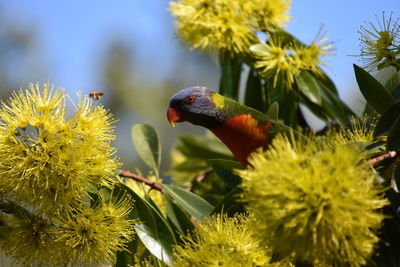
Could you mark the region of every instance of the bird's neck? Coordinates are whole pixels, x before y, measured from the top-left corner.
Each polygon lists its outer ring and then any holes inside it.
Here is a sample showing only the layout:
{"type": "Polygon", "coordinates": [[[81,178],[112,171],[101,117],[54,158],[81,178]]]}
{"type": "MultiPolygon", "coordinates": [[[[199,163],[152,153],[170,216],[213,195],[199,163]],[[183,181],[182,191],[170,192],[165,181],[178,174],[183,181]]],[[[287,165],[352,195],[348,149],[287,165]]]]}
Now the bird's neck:
{"type": "Polygon", "coordinates": [[[268,138],[266,132],[271,124],[267,124],[259,127],[257,121],[248,114],[243,114],[227,119],[226,122],[216,128],[210,129],[231,151],[236,158],[244,165],[249,165],[248,156],[259,147],[265,148],[267,144],[268,138]]]}

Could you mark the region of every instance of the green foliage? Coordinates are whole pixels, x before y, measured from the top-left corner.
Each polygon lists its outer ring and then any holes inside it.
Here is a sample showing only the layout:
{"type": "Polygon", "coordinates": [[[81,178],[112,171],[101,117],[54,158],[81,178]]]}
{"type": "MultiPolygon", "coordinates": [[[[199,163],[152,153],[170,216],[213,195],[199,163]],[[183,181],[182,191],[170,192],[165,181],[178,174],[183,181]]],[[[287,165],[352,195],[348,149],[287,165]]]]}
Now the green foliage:
{"type": "Polygon", "coordinates": [[[179,187],[168,185],[164,185],[164,190],[167,195],[179,206],[185,211],[192,216],[201,221],[204,216],[208,216],[213,211],[214,207],[206,201],[197,195],[190,192],[179,187]]]}
{"type": "Polygon", "coordinates": [[[166,263],[172,263],[172,258],[171,258],[173,247],[176,243],[175,235],[171,227],[165,218],[157,209],[154,204],[150,203],[141,197],[128,187],[122,184],[121,185],[121,190],[127,191],[135,201],[135,206],[136,210],[134,211],[135,215],[141,222],[135,225],[135,230],[138,236],[148,250],[159,259],[166,263]]]}
{"type": "Polygon", "coordinates": [[[138,148],[137,151],[139,155],[142,159],[155,173],[158,177],[160,162],[161,146],[158,139],[157,133],[154,128],[149,125],[145,124],[135,124],[132,128],[131,132],[134,145],[138,148]]]}
{"type": "Polygon", "coordinates": [[[267,151],[259,151],[250,157],[250,162],[253,167],[238,172],[243,179],[242,187],[244,199],[249,202],[248,208],[254,211],[255,221],[254,227],[258,230],[257,235],[270,245],[273,251],[283,256],[294,256],[298,261],[314,263],[321,260],[332,266],[348,263],[353,266],[360,266],[366,264],[374,246],[378,240],[375,232],[380,228],[384,217],[379,210],[389,202],[381,195],[381,189],[375,185],[375,175],[367,164],[357,165],[365,157],[355,145],[343,145],[344,140],[333,135],[327,140],[320,140],[312,135],[307,139],[294,140],[281,136],[276,137],[267,151]]]}
{"type": "Polygon", "coordinates": [[[395,103],[395,101],[391,94],[372,76],[366,71],[354,64],[355,73],[360,90],[368,102],[378,113],[382,114],[391,106],[395,103]]]}

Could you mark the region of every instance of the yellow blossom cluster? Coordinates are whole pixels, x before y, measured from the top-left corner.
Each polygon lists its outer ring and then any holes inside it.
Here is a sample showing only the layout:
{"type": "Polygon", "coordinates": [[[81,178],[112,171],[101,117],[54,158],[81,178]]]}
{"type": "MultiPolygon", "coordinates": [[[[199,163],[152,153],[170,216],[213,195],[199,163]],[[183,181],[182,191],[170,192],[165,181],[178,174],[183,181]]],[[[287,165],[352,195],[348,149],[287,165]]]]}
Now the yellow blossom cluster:
{"type": "Polygon", "coordinates": [[[283,27],[283,23],[289,21],[288,10],[291,4],[289,0],[269,0],[265,1],[257,0],[248,1],[230,0],[181,0],[170,3],[170,10],[172,14],[176,19],[177,32],[183,41],[189,44],[192,48],[201,50],[210,49],[216,49],[222,52],[227,52],[231,55],[247,52],[250,45],[257,41],[256,31],[274,30],[279,27],[283,27]]]}
{"type": "Polygon", "coordinates": [[[68,114],[66,103],[66,96],[63,91],[54,89],[50,84],[45,84],[42,91],[39,84],[31,84],[29,90],[14,93],[12,98],[0,108],[0,192],[10,197],[46,212],[53,212],[71,205],[76,201],[87,195],[87,190],[90,185],[109,185],[114,171],[120,165],[114,156],[115,150],[110,143],[114,138],[111,116],[105,109],[97,105],[91,105],[89,98],[81,99],[74,113],[68,114]]]}
{"type": "Polygon", "coordinates": [[[7,103],[3,103],[0,110],[0,249],[16,261],[27,265],[50,266],[76,264],[111,263],[114,259],[116,251],[126,249],[127,243],[133,239],[133,225],[136,221],[126,218],[134,202],[126,195],[117,195],[113,194],[116,183],[114,171],[120,165],[114,154],[116,149],[111,146],[111,141],[115,138],[113,134],[112,117],[101,105],[93,105],[89,98],[82,98],[72,111],[66,104],[67,95],[63,91],[45,83],[42,89],[39,84],[30,84],[29,90],[14,93],[7,103]]]}
{"type": "Polygon", "coordinates": [[[320,66],[325,65],[321,58],[330,54],[332,50],[332,43],[327,43],[325,34],[319,39],[314,41],[309,45],[298,45],[292,42],[284,42],[282,38],[276,37],[271,37],[268,42],[255,45],[250,48],[257,60],[255,61],[254,66],[258,69],[261,74],[267,78],[272,79],[274,87],[277,87],[278,82],[286,88],[290,88],[295,81],[298,74],[303,70],[308,70],[317,74],[321,74],[320,66]]]}
{"type": "Polygon", "coordinates": [[[225,215],[218,214],[209,218],[198,226],[193,234],[190,234],[183,239],[183,244],[176,247],[174,254],[175,259],[174,266],[180,267],[189,266],[244,266],[269,266],[270,257],[268,255],[267,247],[262,245],[254,235],[249,221],[251,220],[242,215],[236,215],[235,217],[229,218],[225,215]]]}
{"type": "Polygon", "coordinates": [[[249,202],[249,208],[255,212],[255,220],[254,227],[258,229],[258,233],[273,250],[283,256],[294,256],[296,261],[314,263],[318,261],[334,266],[346,265],[351,266],[360,266],[365,265],[371,256],[378,241],[377,232],[381,225],[384,218],[383,214],[378,211],[388,202],[382,195],[382,189],[377,184],[374,171],[367,165],[362,163],[363,157],[357,146],[349,146],[337,141],[321,140],[316,137],[298,140],[280,135],[275,138],[267,151],[259,151],[251,155],[249,160],[252,166],[247,169],[238,171],[243,179],[244,199],[249,202]]]}
{"type": "Polygon", "coordinates": [[[365,68],[370,71],[390,66],[395,66],[398,70],[400,66],[398,61],[400,56],[400,29],[399,18],[396,20],[392,19],[392,13],[388,19],[385,18],[385,14],[383,11],[381,21],[377,18],[378,27],[371,22],[368,23],[367,26],[362,26],[359,31],[361,44],[361,53],[359,56],[363,58],[365,68]]]}

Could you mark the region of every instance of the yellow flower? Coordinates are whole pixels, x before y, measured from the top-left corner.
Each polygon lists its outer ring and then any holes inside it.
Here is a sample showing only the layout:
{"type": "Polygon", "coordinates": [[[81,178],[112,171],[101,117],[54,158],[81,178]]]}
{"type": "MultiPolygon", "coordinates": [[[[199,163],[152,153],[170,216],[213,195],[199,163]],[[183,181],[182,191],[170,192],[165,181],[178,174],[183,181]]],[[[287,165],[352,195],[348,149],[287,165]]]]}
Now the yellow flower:
{"type": "Polygon", "coordinates": [[[237,54],[248,50],[248,47],[257,39],[252,27],[250,27],[253,22],[248,20],[248,18],[242,14],[240,1],[218,0],[220,1],[202,0],[198,1],[194,0],[182,0],[170,3],[170,10],[172,14],[176,19],[177,32],[184,42],[189,43],[192,48],[202,50],[211,49],[215,49],[232,54],[237,54]]]}
{"type": "Polygon", "coordinates": [[[270,38],[268,43],[262,43],[262,49],[255,51],[253,51],[256,56],[257,60],[255,64],[255,68],[260,68],[260,73],[265,76],[273,79],[273,84],[275,88],[278,82],[281,83],[288,88],[294,83],[295,77],[299,72],[299,69],[295,63],[292,56],[290,52],[291,48],[289,44],[284,45],[280,39],[277,40],[273,38],[270,38]]]}
{"type": "Polygon", "coordinates": [[[115,150],[110,143],[114,139],[111,115],[99,105],[91,105],[89,99],[81,100],[76,107],[75,113],[69,114],[65,103],[66,95],[48,84],[44,84],[43,91],[38,84],[30,84],[29,90],[14,93],[12,98],[0,108],[0,188],[1,194],[39,210],[44,213],[49,212],[55,212],[59,209],[68,207],[87,195],[88,186],[100,184],[106,185],[111,183],[113,172],[120,165],[114,156],[115,150]]]}
{"type": "Polygon", "coordinates": [[[181,0],[170,3],[170,10],[175,19],[178,34],[184,42],[190,44],[191,48],[203,50],[210,49],[215,49],[233,55],[247,52],[250,45],[257,41],[256,31],[260,30],[264,31],[273,30],[278,27],[282,27],[284,22],[289,20],[287,13],[290,6],[290,1],[286,0],[269,1],[254,0],[250,1],[228,0],[181,0]]]}
{"type": "Polygon", "coordinates": [[[378,240],[376,233],[380,226],[384,217],[379,211],[388,201],[381,195],[382,189],[376,185],[375,174],[368,165],[360,164],[363,158],[357,147],[325,142],[312,137],[308,140],[297,141],[281,136],[277,136],[267,151],[259,151],[251,155],[249,160],[252,166],[245,170],[237,171],[243,177],[244,200],[248,201],[250,209],[256,211],[255,218],[259,235],[270,245],[273,250],[283,256],[293,255],[297,260],[312,263],[317,261],[336,266],[342,265],[357,266],[365,265],[371,255],[378,240]]]}
{"type": "Polygon", "coordinates": [[[251,17],[254,16],[258,24],[258,29],[265,32],[272,31],[277,28],[281,28],[286,27],[284,23],[289,22],[290,18],[288,12],[291,5],[291,0],[252,0],[250,1],[242,1],[243,9],[247,16],[251,17]]]}
{"type": "Polygon", "coordinates": [[[31,216],[33,217],[19,218],[14,217],[9,223],[8,235],[6,239],[8,243],[1,243],[1,249],[7,254],[12,255],[14,261],[28,265],[35,263],[41,265],[45,265],[51,262],[59,264],[65,264],[69,262],[64,259],[64,262],[58,257],[62,254],[64,247],[63,243],[55,241],[54,228],[50,221],[39,217],[31,216]]]}
{"type": "Polygon", "coordinates": [[[385,15],[383,11],[381,21],[377,18],[378,27],[371,22],[369,22],[367,26],[361,26],[359,31],[361,44],[361,52],[360,56],[364,62],[364,67],[370,71],[383,68],[391,65],[399,67],[398,58],[400,54],[400,49],[399,42],[400,32],[399,17],[395,20],[392,19],[392,13],[388,19],[385,19],[385,15]]]}
{"type": "Polygon", "coordinates": [[[352,127],[349,129],[341,129],[336,133],[332,133],[331,138],[333,143],[342,144],[347,144],[356,142],[365,143],[373,142],[374,138],[373,133],[374,135],[374,125],[367,125],[367,123],[356,118],[355,118],[353,119],[352,120],[352,127]]]}
{"type": "Polygon", "coordinates": [[[106,201],[102,200],[93,207],[83,207],[71,212],[65,214],[59,218],[59,226],[57,234],[59,237],[56,241],[64,244],[64,252],[68,262],[75,264],[79,263],[88,264],[110,262],[112,261],[116,251],[126,249],[127,244],[133,239],[133,225],[135,221],[126,218],[133,204],[130,198],[121,195],[117,200],[106,201]]]}
{"type": "Polygon", "coordinates": [[[182,245],[176,247],[174,253],[175,261],[174,266],[180,267],[185,266],[230,266],[270,266],[269,263],[270,258],[267,254],[267,248],[260,244],[258,239],[254,237],[253,230],[245,217],[240,214],[230,219],[225,215],[216,215],[211,217],[200,225],[191,235],[184,237],[182,245]]]}
{"type": "Polygon", "coordinates": [[[294,61],[300,69],[310,70],[319,75],[321,71],[318,67],[325,64],[321,59],[322,56],[326,56],[331,54],[332,50],[332,42],[326,43],[327,38],[325,33],[320,38],[315,41],[312,41],[311,45],[307,46],[303,46],[295,49],[294,54],[294,61]]]}
{"type": "Polygon", "coordinates": [[[274,87],[276,87],[278,83],[283,85],[284,88],[289,89],[295,81],[301,70],[310,70],[317,74],[322,73],[318,66],[325,65],[321,58],[323,56],[330,55],[332,43],[326,43],[326,37],[324,34],[322,37],[312,42],[310,46],[295,44],[291,42],[287,43],[283,43],[283,39],[275,37],[269,38],[268,42],[255,45],[250,48],[254,55],[256,60],[254,66],[259,69],[259,72],[266,77],[272,79],[274,87]]]}

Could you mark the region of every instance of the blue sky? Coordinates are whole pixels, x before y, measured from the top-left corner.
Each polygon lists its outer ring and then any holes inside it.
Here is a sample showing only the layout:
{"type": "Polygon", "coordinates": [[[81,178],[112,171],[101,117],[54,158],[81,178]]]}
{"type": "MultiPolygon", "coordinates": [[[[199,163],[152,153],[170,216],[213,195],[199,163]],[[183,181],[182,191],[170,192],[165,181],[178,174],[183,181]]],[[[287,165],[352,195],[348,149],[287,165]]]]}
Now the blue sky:
{"type": "MultiPolygon", "coordinates": [[[[123,38],[135,44],[136,58],[144,69],[152,70],[162,76],[168,75],[168,65],[172,64],[178,43],[174,35],[172,19],[167,10],[169,1],[137,1],[119,0],[115,1],[73,0],[66,1],[22,0],[0,0],[3,10],[11,17],[33,27],[37,32],[44,51],[43,64],[47,64],[49,72],[37,79],[49,80],[63,88],[87,91],[98,86],[96,78],[96,64],[102,50],[108,40],[114,37],[123,38]]],[[[352,63],[357,62],[357,58],[349,56],[359,53],[359,44],[357,30],[366,21],[376,21],[375,15],[380,15],[383,10],[387,12],[394,11],[394,17],[399,16],[400,0],[354,0],[348,1],[292,0],[291,19],[287,30],[304,42],[310,43],[316,36],[322,24],[328,35],[329,40],[335,41],[335,56],[326,59],[328,65],[325,69],[330,75],[340,89],[344,98],[348,98],[353,94],[350,90],[354,85],[352,63]]]]}

